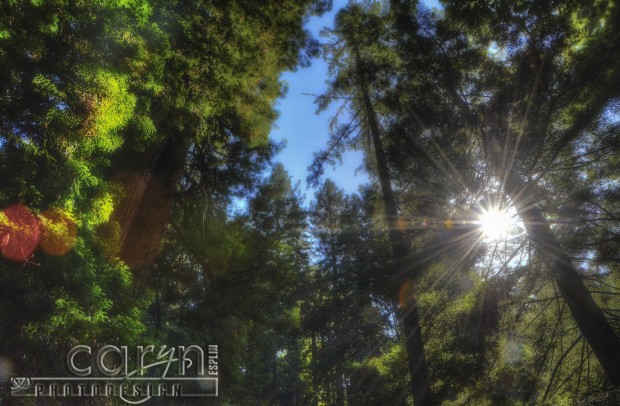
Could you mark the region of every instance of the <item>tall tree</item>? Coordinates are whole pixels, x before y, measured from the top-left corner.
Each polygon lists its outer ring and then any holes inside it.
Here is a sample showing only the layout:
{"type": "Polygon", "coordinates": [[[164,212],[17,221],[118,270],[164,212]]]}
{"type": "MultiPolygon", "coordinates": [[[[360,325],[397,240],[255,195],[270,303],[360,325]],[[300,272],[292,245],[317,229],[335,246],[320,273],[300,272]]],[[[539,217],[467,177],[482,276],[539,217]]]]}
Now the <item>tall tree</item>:
{"type": "Polygon", "coordinates": [[[3,300],[11,305],[2,308],[0,351],[16,364],[16,369],[24,374],[63,373],[57,360],[76,343],[110,343],[130,345],[140,340],[145,328],[140,316],[148,301],[145,297],[133,297],[131,293],[131,275],[124,264],[108,256],[93,231],[110,219],[117,190],[102,176],[110,155],[125,141],[120,132],[130,122],[137,100],[130,90],[131,64],[147,64],[148,55],[131,52],[126,45],[129,38],[156,35],[156,29],[146,23],[150,12],[149,3],[138,1],[126,6],[118,2],[104,2],[66,7],[65,1],[3,2],[0,8],[0,60],[2,64],[0,110],[0,209],[4,210],[0,235],[3,257],[0,264],[0,282],[3,300]]]}
{"type": "MultiPolygon", "coordinates": [[[[313,282],[313,287],[303,308],[304,324],[310,333],[315,336],[314,343],[310,350],[314,361],[311,366],[318,390],[316,400],[330,401],[339,405],[353,402],[347,387],[354,386],[359,397],[364,393],[363,382],[366,378],[366,371],[358,365],[371,358],[377,357],[386,349],[388,320],[393,313],[385,313],[383,292],[375,282],[381,278],[376,275],[380,249],[376,248],[374,225],[362,199],[356,195],[348,196],[329,179],[322,184],[310,206],[311,229],[313,238],[315,263],[309,279],[313,282]],[[318,382],[317,377],[324,377],[322,385],[318,382]]],[[[389,397],[398,399],[408,392],[398,387],[389,397]]],[[[375,388],[379,392],[385,388],[375,388]]]]}
{"type": "MultiPolygon", "coordinates": [[[[349,98],[354,115],[349,125],[341,127],[332,141],[334,148],[342,150],[346,142],[357,137],[352,135],[352,128],[359,127],[372,146],[371,157],[381,189],[386,223],[389,233],[393,261],[388,277],[390,279],[392,300],[399,305],[399,316],[403,327],[408,359],[412,393],[416,403],[421,405],[433,403],[425,357],[419,315],[414,292],[410,289],[408,300],[399,302],[401,287],[411,278],[411,269],[405,263],[410,250],[404,230],[404,224],[399,217],[398,208],[382,138],[382,133],[371,95],[372,89],[378,89],[387,84],[382,75],[393,60],[389,51],[379,40],[383,33],[383,20],[375,13],[367,11],[360,5],[350,5],[338,13],[333,32],[335,39],[333,43],[327,45],[327,53],[331,56],[330,67],[335,77],[327,94],[318,99],[320,104],[326,105],[335,97],[349,98]]],[[[327,157],[319,155],[313,170],[317,170],[327,157]]]]}
{"type": "MultiPolygon", "coordinates": [[[[617,94],[617,76],[610,65],[599,59],[615,55],[617,8],[611,3],[603,2],[592,8],[586,8],[576,4],[547,3],[543,6],[525,3],[497,4],[488,3],[472,4],[447,2],[446,19],[437,19],[428,14],[412,19],[414,13],[408,2],[393,2],[401,18],[404,42],[427,50],[425,70],[431,70],[438,81],[438,88],[460,113],[459,121],[467,133],[478,137],[481,152],[515,206],[533,244],[537,247],[573,317],[607,374],[610,384],[619,384],[618,351],[620,340],[586,286],[564,247],[560,244],[537,201],[545,195],[540,186],[549,180],[549,171],[562,153],[575,154],[575,146],[592,137],[612,138],[617,133],[599,125],[617,94]],[[465,26],[467,31],[456,28],[465,26]]],[[[408,53],[405,58],[418,61],[425,56],[408,53]]]]}
{"type": "MultiPolygon", "coordinates": [[[[155,262],[153,288],[159,300],[153,306],[150,321],[157,329],[163,342],[180,345],[187,340],[206,344],[217,342],[229,361],[221,366],[222,398],[236,404],[300,404],[307,394],[306,384],[302,379],[301,366],[303,361],[300,311],[301,280],[308,267],[307,244],[305,237],[305,213],[301,208],[298,190],[292,186],[288,175],[281,165],[275,165],[267,178],[254,184],[254,196],[246,200],[246,211],[238,210],[239,201],[232,203],[229,198],[230,190],[223,193],[213,190],[211,199],[199,197],[177,202],[172,230],[168,233],[161,257],[155,262]]],[[[240,184],[230,183],[229,188],[236,188],[240,184]]]]}
{"type": "MultiPolygon", "coordinates": [[[[208,144],[214,153],[225,153],[228,147],[240,139],[252,146],[264,145],[276,115],[273,105],[282,92],[279,76],[282,70],[295,68],[304,50],[311,53],[313,42],[302,26],[303,18],[312,10],[321,11],[331,3],[323,1],[289,2],[286,7],[276,2],[253,4],[242,2],[214,3],[210,1],[188,3],[163,1],[157,4],[152,20],[157,21],[166,35],[158,45],[160,65],[146,77],[157,75],[160,81],[158,88],[149,87],[139,93],[143,101],[144,112],[136,121],[135,127],[146,127],[158,138],[147,146],[143,144],[119,150],[109,173],[124,186],[126,194],[113,216],[121,228],[120,255],[139,275],[146,274],[149,265],[157,254],[160,241],[171,214],[172,203],[171,198],[178,190],[179,181],[188,161],[207,157],[192,153],[208,144]]],[[[127,131],[136,131],[130,126],[127,131]]]]}
{"type": "Polygon", "coordinates": [[[304,16],[330,8],[330,1],[276,2],[253,4],[246,2],[174,2],[153,0],[84,2],[69,5],[64,1],[13,1],[0,5],[0,60],[4,65],[0,80],[0,210],[0,292],[12,304],[2,311],[2,355],[23,340],[22,353],[10,356],[24,372],[58,368],[56,355],[65,353],[71,343],[102,342],[121,345],[135,344],[146,330],[141,314],[151,296],[140,294],[148,284],[145,272],[156,257],[178,195],[196,197],[208,190],[226,190],[225,201],[244,188],[251,189],[256,173],[268,158],[273,148],[267,144],[268,133],[277,115],[273,105],[284,89],[278,79],[281,71],[306,60],[314,44],[303,27],[304,16]],[[18,320],[10,314],[21,308],[23,316],[18,320]],[[27,278],[22,278],[22,267],[28,270],[27,278]]]}

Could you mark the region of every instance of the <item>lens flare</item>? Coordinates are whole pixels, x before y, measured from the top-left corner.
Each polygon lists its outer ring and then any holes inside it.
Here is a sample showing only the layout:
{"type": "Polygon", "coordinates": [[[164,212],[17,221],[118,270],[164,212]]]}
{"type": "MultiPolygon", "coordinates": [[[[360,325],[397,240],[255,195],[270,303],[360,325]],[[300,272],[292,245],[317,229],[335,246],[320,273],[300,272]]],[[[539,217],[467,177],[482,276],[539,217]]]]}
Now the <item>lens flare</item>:
{"type": "Polygon", "coordinates": [[[413,284],[411,280],[406,280],[400,288],[398,298],[400,307],[404,309],[409,308],[413,304],[414,292],[413,288],[413,284]]]}
{"type": "Polygon", "coordinates": [[[13,364],[11,360],[7,358],[3,357],[0,357],[0,384],[8,382],[10,377],[14,373],[13,368],[13,364]]]}
{"type": "Polygon", "coordinates": [[[21,204],[15,204],[0,212],[0,251],[5,258],[13,261],[22,262],[29,258],[37,247],[40,237],[40,232],[39,221],[30,211],[27,207],[21,204]]]}
{"type": "Polygon", "coordinates": [[[45,211],[39,216],[42,227],[42,237],[40,245],[43,251],[50,255],[60,256],[64,255],[74,247],[77,237],[77,224],[62,210],[53,208],[45,211]]]}
{"type": "Polygon", "coordinates": [[[506,210],[498,208],[491,208],[483,211],[480,216],[478,223],[482,232],[484,241],[497,241],[503,238],[510,230],[513,222],[510,215],[508,214],[506,210]]]}

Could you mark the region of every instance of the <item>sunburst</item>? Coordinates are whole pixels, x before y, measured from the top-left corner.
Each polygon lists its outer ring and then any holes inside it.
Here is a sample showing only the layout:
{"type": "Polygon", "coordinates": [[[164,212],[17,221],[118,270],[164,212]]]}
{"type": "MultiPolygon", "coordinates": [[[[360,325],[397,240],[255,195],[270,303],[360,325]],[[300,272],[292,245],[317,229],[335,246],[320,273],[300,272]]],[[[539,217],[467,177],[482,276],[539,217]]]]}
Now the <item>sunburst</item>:
{"type": "Polygon", "coordinates": [[[480,227],[484,241],[489,242],[495,242],[504,239],[515,227],[515,219],[510,215],[506,209],[498,207],[491,207],[482,211],[477,222],[480,227]]]}

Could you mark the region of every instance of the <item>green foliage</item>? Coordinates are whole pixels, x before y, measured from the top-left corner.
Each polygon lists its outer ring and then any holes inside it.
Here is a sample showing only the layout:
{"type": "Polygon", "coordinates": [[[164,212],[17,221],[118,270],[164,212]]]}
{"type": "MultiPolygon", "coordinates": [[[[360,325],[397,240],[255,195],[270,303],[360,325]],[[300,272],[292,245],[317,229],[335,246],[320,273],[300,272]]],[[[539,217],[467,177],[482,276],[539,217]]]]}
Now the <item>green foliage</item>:
{"type": "MultiPolygon", "coordinates": [[[[530,207],[539,207],[555,238],[616,332],[620,329],[618,191],[619,8],[613,1],[577,2],[537,2],[445,1],[445,10],[438,14],[408,1],[351,3],[339,11],[322,49],[331,73],[327,92],[316,100],[320,111],[341,99],[350,122],[334,117],[330,142],[313,162],[311,177],[319,188],[308,209],[283,166],[269,162],[279,147],[267,141],[276,116],[275,101],[285,93],[279,75],[318,50],[302,26],[305,14],[325,11],[329,2],[283,2],[123,0],[79,1],[4,1],[0,7],[0,210],[18,201],[38,215],[51,207],[66,210],[79,231],[72,250],[60,257],[41,249],[21,264],[0,258],[0,361],[8,357],[21,376],[67,374],[61,361],[73,345],[219,344],[223,355],[219,404],[294,405],[410,405],[406,340],[399,328],[399,308],[416,293],[433,392],[441,404],[614,404],[618,394],[606,388],[606,375],[562,296],[558,277],[549,274],[545,251],[532,248],[537,235],[513,235],[512,241],[484,242],[474,222],[482,202],[499,200],[510,206],[526,196],[530,207]],[[336,161],[349,148],[365,151],[364,167],[377,181],[380,165],[373,151],[366,94],[376,117],[389,179],[409,255],[394,265],[378,181],[349,197],[332,181],[321,182],[323,164],[336,161]],[[127,198],[142,198],[123,177],[137,174],[160,186],[172,212],[161,218],[165,231],[159,257],[152,263],[131,270],[120,258],[128,243],[120,209],[127,198]],[[510,173],[527,186],[511,199],[502,196],[510,173]],[[395,278],[393,266],[404,269],[395,278]]],[[[0,211],[0,234],[11,225],[0,211]]]]}
{"type": "Polygon", "coordinates": [[[225,214],[229,209],[227,201],[193,199],[179,204],[175,221],[155,273],[153,289],[158,298],[151,313],[156,331],[172,343],[188,340],[218,343],[230,362],[222,365],[223,398],[228,402],[245,404],[279,398],[278,402],[289,402],[291,398],[304,396],[306,386],[301,380],[301,312],[298,301],[300,280],[307,265],[306,243],[304,239],[305,215],[300,208],[298,192],[292,188],[287,174],[280,165],[275,165],[269,178],[259,184],[254,197],[249,200],[247,213],[229,217],[225,214]]]}
{"type": "Polygon", "coordinates": [[[392,348],[387,348],[381,356],[370,358],[362,362],[354,364],[351,371],[351,387],[349,388],[348,401],[352,404],[374,405],[379,406],[387,403],[392,404],[397,404],[406,402],[406,394],[402,391],[407,384],[405,377],[407,376],[406,361],[406,353],[402,344],[393,344],[392,348]]]}
{"type": "MultiPolygon", "coordinates": [[[[274,147],[266,142],[275,116],[274,102],[281,95],[280,72],[295,65],[308,37],[301,24],[310,2],[287,2],[288,6],[269,4],[119,0],[69,3],[61,0],[3,2],[0,6],[0,60],[2,64],[0,114],[0,210],[17,200],[37,212],[58,206],[70,212],[78,227],[78,241],[69,253],[59,258],[38,250],[24,265],[0,259],[0,337],[0,356],[10,358],[22,375],[65,374],[61,360],[73,344],[141,346],[159,339],[185,345],[205,337],[220,342],[241,331],[264,336],[264,331],[252,332],[252,325],[269,317],[255,313],[248,302],[246,314],[219,315],[215,309],[197,318],[211,317],[216,324],[231,320],[230,328],[222,327],[220,338],[204,331],[199,325],[151,325],[147,309],[162,297],[137,288],[140,280],[119,258],[123,232],[114,214],[128,192],[116,178],[140,154],[154,154],[173,139],[188,149],[180,154],[188,160],[187,171],[164,186],[170,190],[183,189],[190,195],[208,181],[212,188],[214,202],[227,204],[236,189],[250,192],[274,147]],[[211,163],[211,159],[222,159],[226,164],[211,163]],[[202,151],[199,157],[189,151],[202,151]]],[[[186,250],[191,260],[219,279],[209,288],[212,296],[218,294],[218,283],[233,283],[238,276],[246,277],[248,297],[264,302],[266,314],[281,313],[273,328],[295,331],[299,328],[299,310],[294,300],[276,309],[285,297],[260,296],[270,291],[287,292],[296,277],[293,268],[304,265],[304,245],[297,242],[303,226],[303,215],[280,167],[280,182],[270,199],[284,199],[282,210],[270,216],[285,216],[289,210],[296,228],[253,242],[259,231],[252,231],[249,219],[226,222],[226,209],[221,204],[204,229],[188,228],[185,240],[174,240],[176,252],[186,250]],[[269,263],[270,267],[253,273],[252,261],[269,263]],[[253,253],[277,252],[273,263],[253,253]]],[[[187,306],[175,307],[181,299],[174,301],[174,309],[185,318],[194,315],[187,306]]],[[[186,295],[182,299],[199,303],[200,296],[186,295]]],[[[178,273],[171,272],[158,283],[174,279],[178,273]]],[[[188,214],[179,206],[178,220],[188,214]]],[[[247,339],[239,334],[239,345],[247,339]]]]}

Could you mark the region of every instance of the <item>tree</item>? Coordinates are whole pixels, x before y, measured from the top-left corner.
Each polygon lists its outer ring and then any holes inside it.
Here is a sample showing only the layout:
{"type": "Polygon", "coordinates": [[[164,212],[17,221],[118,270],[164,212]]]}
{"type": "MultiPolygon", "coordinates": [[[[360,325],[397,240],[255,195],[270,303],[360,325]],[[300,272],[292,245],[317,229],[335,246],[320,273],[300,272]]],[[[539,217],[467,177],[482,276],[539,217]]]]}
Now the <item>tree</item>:
{"type": "Polygon", "coordinates": [[[402,25],[407,43],[420,42],[430,52],[421,57],[410,53],[406,56],[411,60],[426,58],[426,70],[432,70],[442,95],[449,99],[460,115],[458,119],[464,134],[476,136],[487,163],[516,207],[532,242],[545,260],[549,271],[579,328],[593,350],[612,384],[618,385],[618,337],[589,291],[567,253],[554,234],[537,201],[545,196],[541,186],[551,184],[549,171],[562,153],[575,154],[577,144],[588,149],[584,142],[591,137],[614,138],[615,131],[599,124],[615,99],[616,79],[609,65],[600,61],[598,55],[609,54],[602,49],[614,49],[615,9],[609,2],[587,10],[579,6],[551,3],[536,6],[520,3],[507,5],[447,3],[445,19],[419,18],[412,20],[412,11],[405,2],[393,2],[400,15],[407,22],[402,25]],[[466,31],[457,30],[458,23],[466,27],[466,31]]]}
{"type": "Polygon", "coordinates": [[[171,232],[167,236],[161,257],[154,264],[154,289],[158,299],[151,313],[151,321],[156,327],[160,338],[168,343],[179,344],[191,340],[207,344],[219,343],[221,353],[226,353],[228,362],[221,367],[222,395],[227,401],[243,404],[300,404],[307,394],[306,384],[302,379],[303,344],[300,303],[303,276],[308,268],[305,213],[301,208],[298,190],[292,186],[288,175],[281,165],[275,164],[267,178],[252,183],[253,192],[244,211],[233,208],[241,203],[230,202],[230,194],[239,184],[231,182],[228,190],[213,190],[212,199],[200,198],[186,199],[177,206],[171,232]]]}
{"type": "MultiPolygon", "coordinates": [[[[248,4],[243,2],[108,1],[70,5],[52,0],[3,3],[0,7],[0,59],[4,65],[0,83],[0,166],[3,175],[0,181],[0,247],[2,254],[0,289],[11,304],[2,310],[2,354],[25,339],[18,367],[23,373],[57,367],[57,356],[78,342],[132,345],[146,332],[142,312],[154,298],[160,311],[161,296],[153,298],[145,288],[151,285],[146,271],[154,262],[180,195],[195,198],[208,189],[223,192],[218,197],[228,202],[235,193],[250,192],[259,173],[262,168],[275,147],[266,142],[275,114],[274,103],[284,90],[278,79],[280,72],[308,59],[314,44],[302,26],[306,13],[319,13],[330,7],[329,1],[248,4]],[[10,315],[18,309],[24,310],[19,320],[10,315]],[[27,278],[21,278],[21,266],[28,270],[27,278]],[[55,228],[66,234],[53,235],[55,228]]],[[[156,327],[161,327],[162,313],[158,313],[156,327]]],[[[213,211],[222,216],[221,206],[213,211]]]]}
{"type": "MultiPolygon", "coordinates": [[[[553,4],[539,7],[527,4],[475,6],[475,13],[449,2],[445,18],[409,3],[394,1],[388,17],[365,20],[333,41],[333,91],[317,99],[321,107],[335,98],[347,99],[353,121],[336,129],[326,153],[319,154],[311,171],[319,175],[322,164],[348,146],[378,147],[371,137],[365,146],[356,132],[361,126],[360,134],[383,134],[382,144],[392,185],[398,184],[400,198],[410,197],[409,204],[400,204],[400,215],[413,226],[419,221],[415,205],[450,208],[446,214],[471,218],[485,193],[491,193],[514,204],[532,244],[538,248],[536,261],[522,241],[508,259],[526,253],[526,268],[511,265],[509,260],[499,268],[500,275],[489,280],[491,292],[498,282],[508,301],[520,279],[515,273],[524,269],[536,274],[541,259],[577,325],[606,371],[611,384],[615,376],[617,337],[609,322],[614,314],[594,301],[584,280],[590,284],[611,282],[611,263],[598,261],[595,252],[608,252],[604,245],[614,244],[615,210],[601,203],[615,193],[613,168],[605,172],[602,167],[615,168],[617,128],[612,118],[616,108],[614,75],[607,64],[595,58],[579,58],[596,50],[596,56],[613,53],[600,51],[615,41],[612,5],[603,2],[591,10],[553,4]],[[362,32],[361,39],[373,44],[359,53],[342,46],[347,38],[362,32]],[[369,77],[370,97],[350,91],[360,84],[360,69],[369,77]],[[587,273],[572,264],[574,256],[590,265],[587,273]],[[584,40],[583,29],[589,29],[593,40],[584,40]],[[425,173],[420,178],[411,173],[425,173]],[[580,99],[590,100],[582,106],[580,99]]],[[[481,243],[467,248],[479,231],[467,225],[457,244],[449,245],[448,251],[461,252],[475,262],[481,243]]],[[[568,353],[552,366],[549,384],[575,346],[568,342],[568,353]]],[[[416,264],[430,252],[423,250],[409,259],[416,264]]],[[[425,243],[436,256],[442,248],[425,243]]],[[[370,164],[380,172],[380,158],[370,164]]],[[[613,293],[599,298],[607,304],[613,293]]],[[[466,269],[467,260],[459,262],[466,269]]]]}
{"type": "MultiPolygon", "coordinates": [[[[332,141],[332,148],[342,149],[347,138],[352,139],[352,128],[362,127],[360,131],[368,137],[368,142],[372,144],[372,152],[368,151],[372,159],[381,188],[386,222],[389,233],[393,263],[391,271],[387,273],[393,285],[391,289],[392,300],[399,305],[400,317],[405,336],[412,390],[416,404],[430,404],[432,397],[425,357],[419,316],[415,296],[411,290],[408,300],[399,302],[399,293],[403,285],[409,279],[411,270],[404,263],[410,251],[398,210],[387,160],[381,137],[380,125],[371,96],[371,89],[381,89],[389,80],[382,76],[392,61],[390,52],[378,39],[382,34],[382,20],[378,15],[365,11],[360,5],[352,5],[338,12],[333,33],[335,39],[333,44],[328,45],[327,52],[331,55],[330,68],[335,77],[327,94],[318,100],[322,108],[332,101],[333,96],[348,98],[353,109],[354,117],[349,125],[341,127],[332,141]]],[[[320,166],[329,156],[325,154],[318,156],[313,168],[315,175],[320,173],[320,166]]]]}
{"type": "MultiPolygon", "coordinates": [[[[161,63],[147,78],[157,74],[160,82],[156,88],[136,89],[142,99],[143,110],[128,133],[143,128],[158,138],[148,145],[129,146],[117,152],[109,176],[117,178],[127,193],[113,215],[121,227],[120,255],[141,278],[145,276],[158,251],[159,244],[171,215],[172,202],[170,198],[178,191],[178,185],[187,164],[204,168],[204,162],[192,162],[193,159],[213,159],[208,156],[192,153],[198,151],[225,154],[230,146],[241,140],[251,147],[265,144],[276,114],[272,104],[283,93],[279,77],[281,70],[295,68],[303,48],[312,53],[312,41],[302,26],[303,18],[312,6],[319,11],[330,2],[288,2],[285,8],[279,3],[252,4],[241,2],[214,4],[210,2],[163,2],[157,4],[152,20],[157,21],[166,35],[157,46],[161,63]]],[[[186,191],[202,190],[205,185],[196,185],[186,191]]],[[[140,77],[137,83],[139,87],[144,79],[140,77]]]]}
{"type": "MultiPolygon", "coordinates": [[[[391,341],[386,332],[390,327],[389,320],[392,308],[386,315],[385,302],[377,274],[380,252],[377,246],[375,227],[362,199],[356,195],[347,196],[329,178],[319,188],[309,209],[310,213],[314,263],[308,279],[313,283],[302,308],[303,324],[307,333],[311,335],[310,346],[311,362],[309,366],[316,393],[314,402],[322,401],[339,405],[355,402],[349,391],[354,386],[358,396],[362,397],[365,391],[362,383],[369,379],[368,372],[362,365],[368,359],[378,357],[391,341]]],[[[402,387],[397,385],[390,393],[390,398],[402,399],[403,395],[402,387]]],[[[381,392],[383,388],[375,387],[376,391],[381,392]]]]}
{"type": "Polygon", "coordinates": [[[119,132],[130,120],[137,101],[130,89],[130,63],[145,63],[146,55],[134,55],[126,49],[126,37],[153,34],[152,27],[145,23],[150,10],[145,2],[134,2],[129,8],[115,2],[65,8],[63,2],[42,2],[11,2],[0,5],[0,59],[3,65],[0,87],[3,95],[0,101],[0,208],[4,210],[2,223],[3,257],[0,261],[0,284],[6,306],[2,307],[0,351],[16,364],[15,369],[26,375],[65,373],[58,362],[70,348],[78,343],[130,345],[140,340],[146,329],[141,319],[142,310],[149,301],[148,296],[134,296],[131,284],[131,274],[124,264],[108,256],[94,232],[99,225],[108,222],[117,190],[104,179],[103,172],[109,161],[109,155],[124,142],[119,132]],[[28,233],[21,228],[28,217],[33,245],[18,255],[7,255],[6,248],[28,233]]]}

